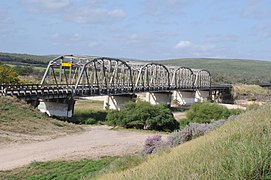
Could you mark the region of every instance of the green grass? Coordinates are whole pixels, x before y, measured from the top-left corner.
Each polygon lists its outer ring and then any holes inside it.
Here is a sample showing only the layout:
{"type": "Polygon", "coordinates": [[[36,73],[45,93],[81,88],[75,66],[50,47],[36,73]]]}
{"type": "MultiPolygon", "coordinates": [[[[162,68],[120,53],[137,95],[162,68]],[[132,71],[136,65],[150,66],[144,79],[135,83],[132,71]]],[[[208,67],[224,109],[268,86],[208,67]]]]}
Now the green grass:
{"type": "Polygon", "coordinates": [[[184,59],[164,60],[160,61],[156,61],[156,62],[168,65],[181,66],[198,69],[205,69],[210,71],[213,76],[213,80],[218,83],[223,83],[221,82],[230,83],[246,83],[255,84],[262,83],[271,82],[271,73],[270,75],[271,62],[267,61],[246,60],[234,59],[222,59],[200,58],[182,58],[184,59]]]}
{"type": "Polygon", "coordinates": [[[103,103],[104,103],[103,101],[93,100],[77,100],[75,106],[75,113],[78,109],[78,111],[83,110],[95,109],[96,110],[103,110],[103,103]]]}
{"type": "Polygon", "coordinates": [[[73,179],[71,180],[80,179],[96,179],[100,176],[112,172],[118,172],[122,170],[126,170],[127,168],[131,168],[138,165],[146,159],[144,157],[137,155],[128,155],[130,156],[116,157],[106,157],[96,160],[91,160],[69,161],[63,161],[41,162],[34,162],[28,166],[7,171],[0,171],[0,179],[45,179],[73,179]]]}
{"type": "Polygon", "coordinates": [[[236,120],[227,123],[216,130],[204,136],[195,139],[189,142],[183,144],[175,148],[168,153],[153,155],[153,157],[136,167],[120,172],[107,174],[100,179],[226,179],[271,179],[271,110],[270,112],[271,105],[269,104],[260,107],[256,110],[252,110],[238,116],[236,120]]]}
{"type": "Polygon", "coordinates": [[[0,52],[0,62],[2,62],[10,64],[35,64],[44,65],[48,64],[48,62],[56,57],[57,56],[44,56],[34,55],[26,54],[8,53],[0,52]]]}
{"type": "Polygon", "coordinates": [[[35,162],[33,163],[29,166],[17,169],[10,171],[4,171],[0,172],[0,176],[4,179],[60,179],[80,179],[85,176],[88,176],[89,178],[93,178],[97,176],[100,171],[106,167],[108,167],[111,162],[112,161],[116,159],[115,157],[110,157],[108,158],[104,158],[100,160],[94,160],[68,161],[45,162],[35,162]]]}

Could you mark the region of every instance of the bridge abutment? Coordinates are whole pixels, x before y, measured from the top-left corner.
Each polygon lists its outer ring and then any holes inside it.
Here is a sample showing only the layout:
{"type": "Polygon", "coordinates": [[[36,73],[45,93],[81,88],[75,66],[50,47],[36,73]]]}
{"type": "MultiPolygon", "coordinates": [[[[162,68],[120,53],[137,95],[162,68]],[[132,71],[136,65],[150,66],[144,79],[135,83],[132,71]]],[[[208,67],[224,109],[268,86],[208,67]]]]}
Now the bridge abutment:
{"type": "Polygon", "coordinates": [[[160,104],[164,104],[170,107],[171,105],[171,100],[172,92],[147,92],[146,95],[146,101],[153,105],[160,104]]]}
{"type": "Polygon", "coordinates": [[[130,101],[135,101],[137,96],[134,94],[127,94],[123,95],[119,95],[109,96],[105,96],[104,103],[104,109],[122,110],[120,109],[122,109],[124,104],[130,101]]]}
{"type": "Polygon", "coordinates": [[[74,99],[62,99],[64,100],[52,101],[44,100],[40,100],[40,102],[38,106],[38,108],[41,112],[45,113],[49,116],[51,116],[63,118],[69,118],[73,116],[74,112],[74,106],[75,102],[74,99]]]}

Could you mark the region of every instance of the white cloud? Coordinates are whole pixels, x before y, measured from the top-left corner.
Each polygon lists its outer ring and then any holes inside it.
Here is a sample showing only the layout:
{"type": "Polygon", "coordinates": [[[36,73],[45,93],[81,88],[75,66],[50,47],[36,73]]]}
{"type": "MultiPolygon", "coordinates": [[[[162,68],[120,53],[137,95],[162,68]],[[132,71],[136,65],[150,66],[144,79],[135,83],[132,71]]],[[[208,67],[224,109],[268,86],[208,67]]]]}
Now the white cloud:
{"type": "Polygon", "coordinates": [[[51,40],[54,45],[67,45],[77,43],[81,41],[82,40],[82,36],[78,33],[74,33],[62,34],[58,33],[54,33],[50,35],[49,36],[51,40]]]}
{"type": "Polygon", "coordinates": [[[125,14],[123,10],[121,9],[114,9],[116,10],[109,11],[108,14],[109,16],[114,17],[120,18],[125,17],[125,14]]]}
{"type": "Polygon", "coordinates": [[[269,18],[271,17],[271,13],[269,9],[268,10],[269,5],[266,3],[270,3],[269,0],[250,0],[249,4],[248,5],[244,10],[242,15],[245,17],[249,17],[260,18],[260,19],[265,18],[269,18]]]}
{"type": "Polygon", "coordinates": [[[93,48],[97,46],[99,44],[97,42],[93,41],[88,43],[88,47],[93,48]]]}
{"type": "Polygon", "coordinates": [[[71,0],[22,0],[20,1],[24,4],[31,5],[31,6],[30,10],[34,12],[46,12],[55,11],[66,8],[70,7],[72,5],[71,0]]]}
{"type": "Polygon", "coordinates": [[[145,0],[146,12],[148,14],[154,16],[174,15],[176,15],[183,14],[185,9],[190,5],[199,0],[145,0]]]}
{"type": "Polygon", "coordinates": [[[189,41],[181,41],[177,44],[176,44],[175,48],[178,49],[183,49],[188,48],[192,46],[192,43],[189,41]]]}
{"type": "Polygon", "coordinates": [[[180,40],[174,47],[174,49],[178,50],[180,52],[187,54],[189,56],[197,56],[199,57],[204,56],[208,56],[213,55],[218,52],[222,50],[216,46],[216,44],[211,43],[195,44],[190,41],[186,40],[180,40]]]}
{"type": "Polygon", "coordinates": [[[79,3],[75,3],[74,4],[72,0],[21,0],[22,3],[26,5],[30,8],[30,12],[35,13],[41,13],[39,12],[48,13],[52,13],[52,12],[61,16],[65,18],[70,21],[81,24],[88,24],[99,23],[110,22],[124,18],[126,16],[125,11],[119,8],[109,9],[105,8],[96,1],[92,0],[84,0],[79,3]]]}
{"type": "Polygon", "coordinates": [[[13,25],[13,20],[9,17],[8,12],[2,9],[0,9],[0,38],[5,37],[6,37],[7,33],[9,33],[13,31],[15,30],[11,28],[12,23],[13,25]]]}
{"type": "Polygon", "coordinates": [[[107,21],[111,21],[117,19],[125,17],[125,15],[124,11],[120,9],[116,9],[110,10],[102,8],[97,8],[81,7],[77,8],[79,9],[75,9],[74,13],[68,15],[68,19],[72,20],[72,21],[77,23],[84,24],[91,23],[89,24],[96,23],[102,23],[107,21]]]}
{"type": "Polygon", "coordinates": [[[236,42],[238,40],[238,36],[234,35],[211,35],[206,37],[207,41],[207,42],[214,43],[229,42],[236,42]]]}

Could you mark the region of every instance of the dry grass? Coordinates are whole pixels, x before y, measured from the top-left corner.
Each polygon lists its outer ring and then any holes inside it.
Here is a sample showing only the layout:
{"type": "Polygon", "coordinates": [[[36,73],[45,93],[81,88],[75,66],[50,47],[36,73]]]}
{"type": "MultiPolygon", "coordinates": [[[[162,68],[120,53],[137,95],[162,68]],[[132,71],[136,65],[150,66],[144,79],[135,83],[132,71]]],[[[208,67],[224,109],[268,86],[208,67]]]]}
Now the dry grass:
{"type": "Polygon", "coordinates": [[[266,88],[261,87],[257,85],[248,85],[238,84],[233,86],[233,90],[235,94],[239,94],[254,95],[271,95],[271,90],[270,90],[266,88]]]}
{"type": "Polygon", "coordinates": [[[78,110],[83,110],[87,109],[87,110],[91,109],[96,110],[102,110],[103,108],[103,101],[93,100],[77,100],[75,106],[75,111],[78,110]]]}
{"type": "Polygon", "coordinates": [[[0,96],[0,137],[2,137],[0,142],[6,141],[10,138],[9,135],[14,135],[18,136],[18,134],[43,136],[45,135],[52,136],[56,136],[76,132],[82,131],[82,128],[73,124],[57,120],[49,117],[39,112],[38,110],[34,109],[29,105],[24,102],[12,97],[6,97],[0,96]]]}
{"type": "Polygon", "coordinates": [[[181,145],[171,151],[172,152],[153,155],[149,160],[134,168],[129,169],[122,172],[105,175],[102,179],[271,179],[271,124],[271,110],[270,112],[271,105],[266,105],[261,107],[257,110],[249,111],[241,115],[234,121],[227,123],[220,128],[208,134],[181,145]]]}

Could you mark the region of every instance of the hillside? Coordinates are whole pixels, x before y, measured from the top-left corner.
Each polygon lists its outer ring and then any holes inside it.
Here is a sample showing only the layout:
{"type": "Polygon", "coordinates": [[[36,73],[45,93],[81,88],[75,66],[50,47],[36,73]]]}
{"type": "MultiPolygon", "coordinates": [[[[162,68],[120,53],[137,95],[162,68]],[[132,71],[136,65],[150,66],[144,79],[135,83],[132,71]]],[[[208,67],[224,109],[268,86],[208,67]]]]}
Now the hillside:
{"type": "Polygon", "coordinates": [[[270,119],[271,115],[271,104],[266,105],[261,107],[257,110],[251,110],[239,116],[233,121],[227,123],[220,128],[204,136],[195,139],[179,146],[169,152],[166,152],[155,155],[151,158],[137,167],[118,173],[105,175],[102,179],[271,179],[271,123],[270,119]]]}
{"type": "Polygon", "coordinates": [[[0,52],[0,62],[7,64],[13,64],[30,65],[28,64],[39,66],[46,66],[50,60],[51,60],[56,57],[54,56],[40,56],[36,55],[22,54],[10,53],[6,53],[0,52]]]}
{"type": "Polygon", "coordinates": [[[29,105],[15,98],[10,97],[6,97],[0,96],[0,146],[2,143],[19,142],[25,142],[38,141],[57,137],[58,136],[64,135],[75,132],[79,132],[83,129],[75,125],[57,120],[49,117],[41,113],[36,109],[34,109],[29,105]]]}
{"type": "Polygon", "coordinates": [[[271,62],[267,61],[248,60],[232,59],[219,59],[197,58],[199,59],[193,58],[186,58],[182,59],[168,60],[155,61],[161,63],[167,65],[181,66],[198,69],[205,69],[210,71],[213,76],[213,80],[220,83],[224,82],[225,83],[244,83],[255,84],[271,82],[271,73],[270,75],[271,62]]]}
{"type": "MultiPolygon", "coordinates": [[[[155,61],[153,62],[161,63],[166,65],[181,66],[198,69],[205,69],[210,71],[213,76],[213,82],[222,83],[241,83],[254,84],[267,83],[271,82],[271,75],[269,72],[271,68],[271,61],[246,60],[236,59],[223,59],[201,58],[181,58],[183,59],[165,60],[155,61]]],[[[49,61],[57,56],[41,56],[25,54],[5,53],[0,53],[0,63],[18,65],[29,65],[39,67],[45,67],[49,61]]],[[[121,58],[124,60],[129,60],[131,63],[134,60],[121,58]]],[[[146,63],[149,61],[145,61],[141,63],[146,63]]]]}

